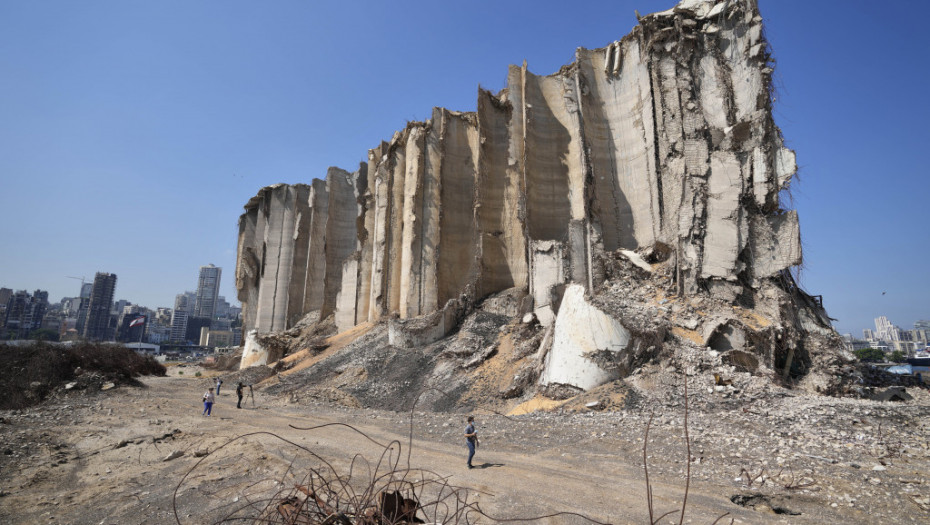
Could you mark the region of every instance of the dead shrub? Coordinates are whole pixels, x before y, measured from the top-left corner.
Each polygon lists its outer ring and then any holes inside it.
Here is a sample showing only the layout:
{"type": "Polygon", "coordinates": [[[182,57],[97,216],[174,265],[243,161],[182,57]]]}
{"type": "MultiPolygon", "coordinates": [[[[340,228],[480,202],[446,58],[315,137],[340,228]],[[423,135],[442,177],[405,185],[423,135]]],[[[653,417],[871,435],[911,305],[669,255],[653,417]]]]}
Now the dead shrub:
{"type": "Polygon", "coordinates": [[[141,355],[132,350],[117,345],[86,343],[70,346],[61,346],[42,342],[26,346],[0,345],[0,390],[9,393],[0,398],[0,410],[21,409],[40,403],[63,384],[83,374],[96,373],[111,381],[119,383],[129,383],[136,377],[143,375],[165,376],[165,367],[150,357],[141,355]]]}

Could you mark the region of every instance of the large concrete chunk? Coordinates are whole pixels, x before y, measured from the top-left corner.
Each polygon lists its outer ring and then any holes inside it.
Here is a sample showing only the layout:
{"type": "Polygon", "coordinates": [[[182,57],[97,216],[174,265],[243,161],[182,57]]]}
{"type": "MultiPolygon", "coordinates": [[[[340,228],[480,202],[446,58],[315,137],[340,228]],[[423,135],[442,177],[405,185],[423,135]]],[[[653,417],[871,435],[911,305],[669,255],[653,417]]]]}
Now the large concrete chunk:
{"type": "Polygon", "coordinates": [[[703,276],[734,279],[740,270],[738,257],[746,238],[744,221],[742,220],[743,210],[740,206],[740,196],[742,191],[740,163],[732,153],[715,153],[711,160],[711,172],[708,182],[709,195],[707,205],[706,233],[704,243],[703,276]]]}
{"type": "Polygon", "coordinates": [[[584,295],[584,287],[570,284],[565,291],[554,327],[552,346],[548,354],[540,382],[545,385],[559,384],[568,385],[587,390],[618,378],[620,373],[618,367],[605,364],[620,361],[620,353],[626,350],[631,340],[631,333],[620,323],[586,301],[584,295]]]}
{"type": "Polygon", "coordinates": [[[797,213],[793,210],[781,215],[765,217],[758,216],[753,218],[751,225],[752,234],[751,243],[753,259],[752,267],[754,278],[760,279],[772,276],[802,262],[802,251],[800,239],[800,230],[797,213]]]}

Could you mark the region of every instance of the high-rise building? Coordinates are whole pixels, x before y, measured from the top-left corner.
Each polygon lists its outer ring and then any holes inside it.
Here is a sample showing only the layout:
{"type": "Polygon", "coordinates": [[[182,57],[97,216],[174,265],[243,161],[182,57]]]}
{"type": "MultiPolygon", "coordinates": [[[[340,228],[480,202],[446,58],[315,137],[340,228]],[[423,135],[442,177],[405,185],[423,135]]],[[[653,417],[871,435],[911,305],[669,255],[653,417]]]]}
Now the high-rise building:
{"type": "Polygon", "coordinates": [[[215,312],[215,318],[228,318],[229,310],[231,305],[226,301],[224,296],[218,296],[217,301],[217,306],[215,312]]]}
{"type": "Polygon", "coordinates": [[[4,337],[15,339],[24,339],[33,331],[41,328],[43,321],[48,310],[47,291],[36,290],[31,296],[26,290],[13,293],[6,305],[4,324],[6,333],[4,337]]]}
{"type": "Polygon", "coordinates": [[[86,322],[89,303],[93,286],[93,283],[82,283],[80,293],[80,301],[77,316],[76,329],[79,335],[83,335],[86,322]]]}
{"type": "Polygon", "coordinates": [[[216,316],[217,301],[222,269],[211,264],[200,267],[200,271],[193,314],[193,317],[203,318],[213,320],[216,316]]]}
{"type": "Polygon", "coordinates": [[[182,342],[187,340],[188,323],[191,317],[191,313],[194,307],[196,294],[193,292],[186,292],[176,295],[174,307],[171,317],[171,325],[169,341],[174,342],[182,342]]]}
{"type": "Polygon", "coordinates": [[[130,306],[131,302],[122,298],[121,300],[115,301],[112,306],[111,312],[115,314],[120,315],[124,313],[125,307],[130,306]]]}
{"type": "Polygon", "coordinates": [[[176,308],[172,314],[170,334],[169,341],[174,342],[182,342],[185,340],[187,328],[188,314],[186,310],[176,308]]]}
{"type": "Polygon", "coordinates": [[[111,339],[113,335],[110,329],[110,315],[117,278],[116,274],[97,272],[92,287],[88,304],[86,321],[84,325],[82,334],[85,339],[93,341],[102,341],[111,339]]]}
{"type": "Polygon", "coordinates": [[[875,335],[879,340],[890,342],[901,340],[900,333],[900,329],[894,325],[886,316],[881,316],[875,319],[875,324],[876,328],[875,335]]]}

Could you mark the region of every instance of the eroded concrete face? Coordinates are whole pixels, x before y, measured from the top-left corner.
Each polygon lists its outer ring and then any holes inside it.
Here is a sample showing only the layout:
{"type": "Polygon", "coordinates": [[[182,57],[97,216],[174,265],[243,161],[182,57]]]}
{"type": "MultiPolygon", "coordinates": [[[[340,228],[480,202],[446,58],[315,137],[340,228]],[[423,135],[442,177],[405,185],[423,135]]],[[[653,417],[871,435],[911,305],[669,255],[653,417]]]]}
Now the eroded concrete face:
{"type": "Polygon", "coordinates": [[[286,330],[308,312],[334,313],[339,330],[387,316],[411,320],[438,312],[452,299],[465,308],[494,293],[514,287],[525,290],[541,323],[556,321],[565,288],[576,283],[591,291],[605,276],[595,266],[598,254],[618,250],[667,252],[681,295],[715,294],[731,299],[801,261],[798,215],[781,209],[777,198],[797,169],[794,153],[785,148],[771,115],[771,62],[754,1],[686,0],[671,10],[643,17],[630,34],[600,49],[577,49],[575,61],[549,76],[533,75],[525,65],[509,67],[507,88],[497,95],[480,89],[475,114],[435,108],[429,121],[412,123],[368,152],[368,162],[353,174],[333,167],[323,184],[267,187],[248,203],[240,222],[237,282],[245,316],[244,330],[286,330]]]}
{"type": "Polygon", "coordinates": [[[621,323],[585,301],[585,288],[579,285],[571,285],[566,288],[554,327],[552,344],[545,362],[545,368],[539,382],[544,385],[567,385],[587,390],[618,378],[620,369],[614,364],[622,360],[620,354],[626,350],[632,337],[630,333],[621,323]]]}

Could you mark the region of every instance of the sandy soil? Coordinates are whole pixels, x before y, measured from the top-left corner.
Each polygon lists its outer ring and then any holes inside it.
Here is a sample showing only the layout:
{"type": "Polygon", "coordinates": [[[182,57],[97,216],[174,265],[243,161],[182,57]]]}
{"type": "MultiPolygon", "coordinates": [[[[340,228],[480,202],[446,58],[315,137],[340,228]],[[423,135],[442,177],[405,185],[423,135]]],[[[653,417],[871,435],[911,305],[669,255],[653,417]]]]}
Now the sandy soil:
{"type": "MultiPolygon", "coordinates": [[[[201,396],[211,381],[207,373],[194,379],[195,367],[184,367],[163,378],[144,378],[142,388],[127,387],[55,401],[34,409],[3,414],[0,429],[4,453],[0,459],[0,522],[15,524],[53,523],[116,524],[212,523],[252,504],[259,506],[302,483],[311,468],[320,468],[324,460],[354,482],[365,481],[392,439],[401,442],[400,465],[406,465],[411,414],[313,405],[296,406],[257,392],[236,410],[234,386],[225,383],[211,417],[202,416],[201,396]],[[341,425],[312,430],[295,429],[334,423],[353,425],[365,436],[341,425]]],[[[490,414],[477,414],[482,443],[472,471],[465,467],[466,450],[461,435],[464,414],[415,414],[410,466],[434,473],[417,473],[417,477],[439,476],[460,488],[489,515],[501,518],[543,516],[561,512],[578,513],[604,523],[649,523],[642,462],[643,418],[620,421],[607,414],[593,414],[588,419],[530,414],[511,418],[490,414]]],[[[694,461],[685,523],[711,523],[728,512],[725,523],[821,523],[887,523],[887,513],[896,513],[892,505],[871,514],[854,505],[833,506],[817,489],[778,494],[753,508],[733,504],[730,497],[743,491],[732,477],[708,476],[700,461],[694,461]],[[781,505],[790,507],[793,515],[774,513],[781,505]]],[[[665,436],[649,451],[656,515],[681,507],[684,482],[683,449],[677,436],[665,436]]],[[[560,515],[535,521],[554,524],[592,523],[574,515],[560,515]]],[[[899,522],[920,522],[922,512],[915,506],[901,511],[899,522]]],[[[471,515],[472,523],[492,523],[489,518],[471,515]]],[[[707,443],[700,452],[711,457],[714,443],[707,443]]],[[[652,432],[669,434],[659,420],[652,432]]],[[[677,513],[660,523],[678,523],[677,513]]]]}

